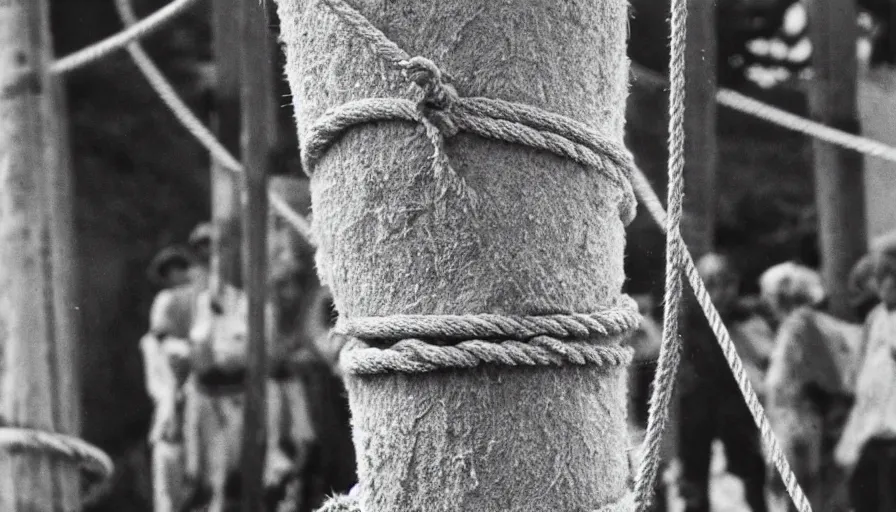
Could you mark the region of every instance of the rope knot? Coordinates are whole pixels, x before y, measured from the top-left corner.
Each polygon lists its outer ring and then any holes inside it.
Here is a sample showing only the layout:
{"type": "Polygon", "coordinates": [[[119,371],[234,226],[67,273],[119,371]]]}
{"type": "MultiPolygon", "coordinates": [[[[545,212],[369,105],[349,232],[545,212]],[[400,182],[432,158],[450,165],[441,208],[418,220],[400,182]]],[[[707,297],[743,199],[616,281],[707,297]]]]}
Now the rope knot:
{"type": "Polygon", "coordinates": [[[456,89],[448,82],[448,78],[433,61],[421,56],[417,56],[400,63],[406,77],[422,89],[424,95],[421,103],[432,109],[443,110],[448,109],[458,97],[456,89]]]}
{"type": "Polygon", "coordinates": [[[422,116],[433,124],[444,136],[451,137],[457,134],[458,130],[449,113],[451,107],[458,98],[458,94],[455,88],[448,82],[448,78],[433,61],[424,57],[418,56],[400,63],[407,78],[416,84],[423,92],[423,96],[417,106],[418,110],[422,116]]]}

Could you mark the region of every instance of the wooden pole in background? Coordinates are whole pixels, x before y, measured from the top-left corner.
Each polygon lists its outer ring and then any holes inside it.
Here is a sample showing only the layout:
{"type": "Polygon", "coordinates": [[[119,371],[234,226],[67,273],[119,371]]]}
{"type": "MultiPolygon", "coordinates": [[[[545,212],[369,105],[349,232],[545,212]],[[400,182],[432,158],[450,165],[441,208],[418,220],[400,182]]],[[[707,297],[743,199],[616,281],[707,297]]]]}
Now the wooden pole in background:
{"type": "MultiPolygon", "coordinates": [[[[835,315],[848,319],[854,317],[847,299],[847,279],[852,266],[867,250],[867,240],[865,216],[863,156],[853,151],[836,147],[815,139],[814,146],[816,203],[818,212],[823,277],[830,297],[830,308],[835,315]]],[[[852,133],[858,133],[860,129],[857,113],[857,66],[856,43],[857,39],[856,8],[854,0],[817,0],[810,3],[810,29],[814,52],[813,59],[814,76],[810,88],[810,109],[813,119],[827,125],[852,133]]]]}
{"type": "Polygon", "coordinates": [[[262,509],[264,464],[266,443],[265,417],[266,413],[265,391],[266,387],[265,306],[267,283],[267,240],[268,216],[267,181],[275,138],[277,123],[274,95],[273,44],[264,7],[258,0],[241,0],[241,30],[242,42],[240,62],[241,80],[243,161],[246,170],[245,211],[243,217],[244,263],[244,282],[249,304],[249,332],[248,381],[242,450],[243,492],[243,512],[256,512],[262,509]]]}
{"type": "MultiPolygon", "coordinates": [[[[216,81],[212,119],[212,124],[220,142],[238,158],[240,154],[240,60],[241,53],[240,22],[242,11],[239,7],[239,0],[215,0],[212,4],[212,31],[216,81]]],[[[224,283],[242,288],[241,257],[241,199],[240,180],[215,160],[211,162],[212,217],[216,235],[212,255],[212,274],[215,278],[214,287],[224,283]]]]}
{"type": "Polygon", "coordinates": [[[685,137],[685,198],[682,230],[684,239],[696,259],[713,249],[717,205],[716,190],[716,171],[718,158],[717,137],[717,106],[715,98],[717,90],[717,59],[716,8],[714,0],[689,0],[687,24],[685,137]]]}
{"type": "MultiPolygon", "coordinates": [[[[716,178],[718,157],[717,134],[717,105],[716,100],[718,59],[717,55],[716,4],[713,0],[688,0],[686,55],[686,78],[684,126],[685,134],[685,161],[684,178],[685,188],[682,223],[682,236],[694,257],[698,258],[713,250],[717,207],[716,178]]],[[[670,408],[671,421],[667,430],[665,447],[666,461],[670,462],[678,456],[681,409],[677,390],[670,408]]],[[[657,504],[660,510],[668,509],[668,502],[662,503],[658,497],[657,504]]]]}
{"type": "MultiPolygon", "coordinates": [[[[65,109],[60,80],[49,75],[48,66],[53,59],[48,0],[5,0],[0,3],[0,183],[0,405],[0,419],[5,424],[75,435],[79,433],[79,388],[76,369],[77,313],[73,226],[73,193],[65,109]]],[[[48,454],[2,453],[0,457],[0,510],[7,512],[79,510],[79,469],[48,454]]]]}

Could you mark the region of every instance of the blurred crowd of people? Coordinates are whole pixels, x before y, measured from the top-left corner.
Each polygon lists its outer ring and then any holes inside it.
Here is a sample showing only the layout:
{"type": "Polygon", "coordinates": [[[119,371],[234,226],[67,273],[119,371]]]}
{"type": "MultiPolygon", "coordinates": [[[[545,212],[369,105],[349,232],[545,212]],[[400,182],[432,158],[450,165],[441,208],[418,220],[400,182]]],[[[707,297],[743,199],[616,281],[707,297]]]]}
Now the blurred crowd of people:
{"type": "MultiPolygon", "coordinates": [[[[211,272],[214,227],[205,222],[195,228],[185,245],[163,248],[150,264],[149,279],[160,289],[151,307],[149,332],[141,339],[147,390],[156,407],[149,437],[152,453],[153,504],[155,512],[219,511],[236,510],[240,496],[240,456],[247,371],[247,298],[245,293],[211,272]]],[[[269,288],[266,322],[269,375],[266,394],[268,443],[263,476],[266,494],[266,511],[303,512],[314,510],[331,493],[347,492],[355,482],[355,461],[344,389],[335,363],[343,338],[330,332],[334,313],[327,290],[319,284],[313,266],[313,251],[285,230],[273,230],[270,237],[269,288]]]]}
{"type": "MultiPolygon", "coordinates": [[[[854,266],[849,282],[849,299],[856,322],[844,321],[828,311],[828,295],[817,271],[792,262],[774,265],[759,278],[759,297],[740,296],[741,279],[731,259],[721,254],[707,254],[698,261],[698,269],[733,341],[749,380],[764,406],[773,430],[815,512],[880,512],[896,510],[896,237],[889,237],[854,266]]],[[[770,455],[764,452],[755,423],[714,334],[693,294],[686,297],[680,324],[683,343],[682,364],[679,372],[676,450],[665,455],[667,467],[676,467],[675,485],[687,512],[709,512],[712,444],[723,445],[728,472],[742,480],[745,501],[753,511],[794,510],[770,455]]],[[[631,340],[636,353],[631,372],[630,420],[636,431],[646,426],[649,394],[662,337],[651,296],[636,297],[645,316],[642,327],[631,340]]],[[[664,511],[669,503],[658,499],[655,509],[664,511]]]]}
{"type": "MultiPolygon", "coordinates": [[[[707,254],[698,261],[699,272],[743,362],[744,370],[766,409],[769,420],[800,483],[816,511],[893,512],[896,505],[896,241],[895,236],[859,261],[850,277],[850,302],[861,323],[842,320],[827,311],[827,294],[818,272],[790,261],[771,267],[760,277],[758,298],[740,296],[741,279],[731,259],[721,254],[707,254]]],[[[241,290],[211,274],[213,227],[201,223],[184,245],[163,248],[150,265],[149,278],[159,289],[150,311],[150,329],[141,341],[148,393],[157,407],[149,436],[152,449],[155,512],[224,511],[239,503],[240,461],[248,332],[246,296],[241,290]]],[[[345,394],[336,361],[344,339],[331,331],[335,315],[328,292],[318,281],[313,266],[313,249],[276,230],[272,235],[266,329],[269,370],[266,399],[268,443],[263,477],[270,511],[311,511],[330,494],[347,492],[356,483],[355,460],[345,394]]],[[[727,470],[743,482],[745,500],[754,512],[788,508],[786,490],[761,445],[754,421],[713,332],[693,296],[686,296],[681,321],[684,344],[678,386],[676,453],[666,453],[666,464],[677,466],[677,488],[688,512],[709,512],[712,447],[717,441],[724,447],[727,470]]],[[[643,428],[647,421],[647,403],[661,339],[661,328],[654,319],[657,306],[649,295],[636,296],[645,321],[629,341],[636,351],[631,373],[631,423],[643,428]]]]}

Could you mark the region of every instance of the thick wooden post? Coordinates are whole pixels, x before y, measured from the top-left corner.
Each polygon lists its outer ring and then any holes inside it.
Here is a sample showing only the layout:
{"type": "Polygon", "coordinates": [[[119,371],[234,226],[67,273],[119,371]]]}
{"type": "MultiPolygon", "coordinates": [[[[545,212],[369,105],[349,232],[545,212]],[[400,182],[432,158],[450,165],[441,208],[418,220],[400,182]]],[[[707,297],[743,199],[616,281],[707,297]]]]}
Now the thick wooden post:
{"type": "Polygon", "coordinates": [[[249,327],[248,383],[242,448],[243,494],[243,511],[254,512],[262,509],[264,464],[266,443],[265,419],[266,415],[266,386],[265,305],[267,294],[267,243],[268,217],[267,182],[277,123],[274,99],[272,42],[263,5],[257,0],[240,0],[242,51],[240,58],[242,118],[242,140],[243,162],[246,170],[245,211],[243,216],[244,262],[244,285],[248,295],[249,327]]]}
{"type": "MultiPolygon", "coordinates": [[[[70,168],[66,117],[60,81],[47,73],[53,57],[47,0],[5,0],[0,3],[0,179],[0,401],[0,419],[4,424],[77,435],[79,428],[79,388],[76,369],[77,303],[75,293],[72,178],[70,168]]],[[[48,454],[1,453],[0,458],[0,510],[8,512],[79,510],[79,470],[48,454]]]]}
{"type": "MultiPolygon", "coordinates": [[[[212,124],[221,143],[236,156],[240,154],[240,58],[241,54],[240,21],[242,11],[239,7],[239,0],[215,0],[212,4],[212,31],[216,78],[212,124]]],[[[211,164],[212,216],[216,234],[212,256],[212,274],[219,281],[214,284],[226,283],[242,288],[240,237],[241,239],[241,181],[214,159],[211,164]]]]}
{"type": "MultiPolygon", "coordinates": [[[[818,213],[823,275],[830,298],[830,306],[833,313],[844,318],[853,317],[847,298],[847,281],[849,272],[855,263],[867,250],[865,215],[864,178],[862,157],[858,153],[814,140],[816,200],[818,213]]],[[[814,51],[813,58],[814,75],[810,93],[810,109],[814,120],[855,134],[860,130],[857,114],[856,83],[857,65],[856,46],[857,28],[855,0],[818,0],[810,3],[810,28],[814,51]]]]}
{"type": "MultiPolygon", "coordinates": [[[[591,312],[616,300],[624,280],[623,261],[625,226],[634,214],[632,196],[601,173],[524,145],[508,144],[462,133],[448,139],[446,153],[466,187],[444,187],[432,170],[432,145],[421,126],[395,120],[352,126],[316,164],[311,182],[319,276],[331,288],[341,319],[401,314],[446,315],[489,313],[516,315],[591,312]]],[[[358,509],[370,512],[477,510],[495,512],[590,511],[627,499],[629,477],[624,365],[511,366],[484,364],[475,367],[409,374],[346,375],[360,480],[358,509]]],[[[451,0],[442,2],[350,0],[350,4],[410,55],[431,58],[451,77],[460,95],[492,97],[532,105],[597,127],[621,142],[629,67],[626,57],[627,0],[558,3],[553,0],[451,0]]],[[[383,62],[326,2],[278,0],[281,25],[300,136],[327,110],[361,98],[411,97],[407,79],[383,62]]]]}

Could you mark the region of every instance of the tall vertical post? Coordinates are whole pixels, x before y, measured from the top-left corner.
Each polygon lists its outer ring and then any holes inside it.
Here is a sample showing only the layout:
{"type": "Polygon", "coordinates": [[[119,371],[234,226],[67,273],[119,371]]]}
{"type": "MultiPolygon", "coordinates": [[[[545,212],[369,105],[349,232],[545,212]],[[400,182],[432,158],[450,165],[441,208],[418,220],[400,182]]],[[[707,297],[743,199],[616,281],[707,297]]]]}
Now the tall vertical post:
{"type": "MultiPolygon", "coordinates": [[[[79,430],[79,389],[76,369],[77,304],[75,291],[72,182],[65,111],[60,81],[47,71],[53,59],[48,0],[6,0],[0,3],[0,194],[0,423],[76,435],[79,430]]],[[[0,511],[79,510],[79,476],[77,468],[48,454],[0,453],[0,511]]]]}
{"type": "Polygon", "coordinates": [[[717,84],[716,6],[714,0],[689,0],[688,5],[686,65],[688,71],[686,77],[685,140],[685,198],[682,230],[683,238],[694,256],[699,257],[712,249],[715,229],[716,211],[716,171],[718,156],[716,131],[717,121],[716,93],[717,84]]]}
{"type": "Polygon", "coordinates": [[[265,458],[266,436],[265,420],[266,414],[265,391],[266,383],[265,310],[267,275],[267,181],[277,124],[274,97],[272,43],[264,7],[258,0],[240,0],[242,45],[240,59],[242,118],[242,153],[245,170],[245,209],[243,217],[244,263],[244,285],[248,295],[249,327],[248,382],[242,449],[243,493],[243,511],[254,512],[262,509],[263,486],[262,479],[265,458]]]}
{"type": "MultiPolygon", "coordinates": [[[[867,249],[865,214],[864,177],[862,157],[857,153],[815,139],[814,150],[816,202],[818,213],[823,275],[830,298],[830,306],[833,313],[844,318],[853,317],[847,298],[847,280],[851,268],[867,249]]],[[[810,28],[814,51],[813,58],[814,75],[810,92],[810,111],[816,121],[856,134],[860,128],[857,113],[857,100],[856,9],[854,0],[819,0],[810,3],[810,28]]]]}
{"type": "MultiPolygon", "coordinates": [[[[212,124],[221,143],[236,156],[240,154],[240,45],[242,41],[239,36],[241,11],[238,0],[215,0],[212,4],[212,31],[216,78],[212,124]]],[[[216,233],[212,256],[212,273],[215,287],[225,283],[242,288],[240,248],[241,228],[240,180],[214,159],[211,164],[212,218],[216,233]]]]}

